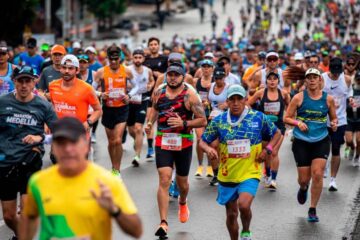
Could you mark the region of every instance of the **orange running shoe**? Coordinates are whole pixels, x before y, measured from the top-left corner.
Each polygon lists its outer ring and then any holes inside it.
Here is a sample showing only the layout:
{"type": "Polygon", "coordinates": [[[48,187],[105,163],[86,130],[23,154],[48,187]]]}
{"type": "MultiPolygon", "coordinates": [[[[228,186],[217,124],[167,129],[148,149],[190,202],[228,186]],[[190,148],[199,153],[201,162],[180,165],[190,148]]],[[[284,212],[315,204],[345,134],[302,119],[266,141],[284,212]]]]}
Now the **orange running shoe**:
{"type": "Polygon", "coordinates": [[[188,221],[190,214],[190,213],[187,203],[186,203],[183,205],[179,203],[179,207],[178,216],[180,222],[182,223],[186,223],[188,221]]]}

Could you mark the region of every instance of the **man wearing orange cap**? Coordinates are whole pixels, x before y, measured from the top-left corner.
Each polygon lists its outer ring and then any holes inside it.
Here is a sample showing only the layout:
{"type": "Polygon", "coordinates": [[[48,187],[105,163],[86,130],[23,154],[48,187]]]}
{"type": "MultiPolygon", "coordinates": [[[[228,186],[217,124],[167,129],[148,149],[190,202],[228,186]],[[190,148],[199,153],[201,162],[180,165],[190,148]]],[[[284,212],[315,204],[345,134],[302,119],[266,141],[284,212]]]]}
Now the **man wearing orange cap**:
{"type": "Polygon", "coordinates": [[[61,66],[61,61],[64,56],[66,53],[64,46],[60,45],[54,45],[51,50],[51,55],[52,65],[49,66],[45,68],[44,69],[41,74],[39,84],[39,90],[42,92],[48,92],[49,83],[53,81],[54,80],[59,79],[62,77],[60,72],[61,66]]]}

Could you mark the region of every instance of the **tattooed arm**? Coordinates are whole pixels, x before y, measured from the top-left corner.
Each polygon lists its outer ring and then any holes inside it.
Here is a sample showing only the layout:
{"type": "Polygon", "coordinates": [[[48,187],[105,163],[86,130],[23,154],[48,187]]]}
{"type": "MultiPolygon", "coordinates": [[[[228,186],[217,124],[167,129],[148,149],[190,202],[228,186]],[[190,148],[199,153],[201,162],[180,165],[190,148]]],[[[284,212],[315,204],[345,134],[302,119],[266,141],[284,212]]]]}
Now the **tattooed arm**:
{"type": "Polygon", "coordinates": [[[207,122],[205,114],[202,103],[198,95],[191,89],[189,89],[184,97],[185,105],[187,109],[192,111],[194,115],[194,119],[192,120],[187,120],[187,126],[193,128],[199,128],[207,126],[207,122]]]}

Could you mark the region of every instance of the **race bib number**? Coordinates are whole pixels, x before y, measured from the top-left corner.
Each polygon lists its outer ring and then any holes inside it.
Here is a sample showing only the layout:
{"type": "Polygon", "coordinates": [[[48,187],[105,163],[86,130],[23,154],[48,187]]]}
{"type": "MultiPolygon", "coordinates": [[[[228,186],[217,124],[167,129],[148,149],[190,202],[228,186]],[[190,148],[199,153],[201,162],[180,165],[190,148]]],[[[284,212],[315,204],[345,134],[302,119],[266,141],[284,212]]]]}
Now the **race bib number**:
{"type": "Polygon", "coordinates": [[[355,108],[359,108],[360,106],[360,96],[354,96],[353,100],[354,98],[354,106],[355,108]]]}
{"type": "Polygon", "coordinates": [[[215,110],[212,110],[210,114],[210,118],[214,118],[223,113],[222,111],[218,109],[213,109],[215,110]]]}
{"type": "Polygon", "coordinates": [[[265,102],[264,105],[264,112],[267,114],[278,114],[280,111],[280,102],[265,102]]]}
{"type": "Polygon", "coordinates": [[[125,89],[123,88],[112,88],[114,89],[110,89],[109,94],[109,98],[120,98],[124,96],[125,94],[125,89]]]}
{"type": "Polygon", "coordinates": [[[208,93],[203,91],[199,91],[199,94],[202,101],[206,101],[208,97],[208,93]]]}
{"type": "Polygon", "coordinates": [[[229,140],[227,141],[228,157],[231,158],[246,158],[250,157],[250,140],[248,139],[243,139],[241,140],[229,140]]]}
{"type": "Polygon", "coordinates": [[[162,137],[161,145],[161,149],[165,150],[176,151],[181,151],[182,147],[182,138],[180,134],[174,133],[164,133],[162,137]]]}
{"type": "Polygon", "coordinates": [[[142,94],[136,94],[132,96],[130,101],[132,102],[130,103],[137,104],[141,104],[142,100],[142,94]]]}
{"type": "Polygon", "coordinates": [[[53,237],[49,239],[51,240],[90,240],[92,239],[88,236],[84,236],[82,237],[71,237],[61,238],[53,237]]]}

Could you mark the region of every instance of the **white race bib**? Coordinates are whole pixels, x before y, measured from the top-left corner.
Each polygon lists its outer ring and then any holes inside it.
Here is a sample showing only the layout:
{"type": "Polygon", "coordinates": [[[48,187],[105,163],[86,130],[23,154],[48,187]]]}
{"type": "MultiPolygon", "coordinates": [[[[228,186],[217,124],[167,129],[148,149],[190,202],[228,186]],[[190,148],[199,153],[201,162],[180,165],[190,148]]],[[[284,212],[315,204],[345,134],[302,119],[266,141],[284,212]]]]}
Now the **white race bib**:
{"type": "Polygon", "coordinates": [[[206,101],[208,97],[208,92],[200,91],[199,90],[199,94],[202,101],[206,101]]]}
{"type": "Polygon", "coordinates": [[[142,100],[142,94],[136,94],[132,96],[130,100],[131,103],[136,104],[141,104],[142,100]]]}
{"type": "Polygon", "coordinates": [[[359,108],[360,106],[360,96],[355,96],[353,97],[354,101],[354,108],[359,108]]]}
{"type": "Polygon", "coordinates": [[[250,140],[248,139],[242,139],[240,140],[229,140],[227,141],[228,157],[231,158],[248,158],[250,155],[250,140]]]}
{"type": "Polygon", "coordinates": [[[109,92],[109,98],[120,98],[124,96],[125,94],[125,89],[123,88],[112,88],[114,89],[110,89],[109,92]]]}
{"type": "Polygon", "coordinates": [[[215,110],[212,110],[210,114],[210,118],[214,118],[223,113],[224,112],[218,109],[213,109],[215,110]]]}
{"type": "Polygon", "coordinates": [[[163,133],[162,138],[161,145],[161,149],[165,150],[176,151],[181,151],[182,147],[182,138],[180,134],[176,133],[163,133]]]}
{"type": "Polygon", "coordinates": [[[276,114],[280,112],[280,102],[265,102],[264,105],[264,112],[267,114],[271,113],[272,114],[276,114]]]}

